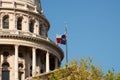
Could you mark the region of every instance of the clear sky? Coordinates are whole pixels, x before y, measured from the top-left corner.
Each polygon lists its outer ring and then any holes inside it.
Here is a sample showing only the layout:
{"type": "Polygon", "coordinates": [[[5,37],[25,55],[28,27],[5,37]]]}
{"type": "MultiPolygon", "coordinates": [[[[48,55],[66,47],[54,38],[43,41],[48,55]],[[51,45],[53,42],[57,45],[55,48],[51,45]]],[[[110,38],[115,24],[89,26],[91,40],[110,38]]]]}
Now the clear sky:
{"type": "MultiPolygon", "coordinates": [[[[94,64],[97,65],[102,66],[103,72],[105,72],[109,69],[114,68],[116,72],[120,71],[120,0],[41,0],[42,4],[42,8],[47,19],[49,20],[51,27],[49,31],[49,36],[54,42],[55,40],[56,34],[63,34],[64,32],[64,26],[65,28],[64,22],[65,20],[68,24],[68,41],[69,57],[69,61],[76,58],[86,58],[90,56],[91,56],[95,57],[93,59],[94,64]]],[[[64,50],[65,52],[65,46],[63,45],[58,45],[64,50]]],[[[63,60],[63,65],[65,61],[65,57],[63,60]]]]}

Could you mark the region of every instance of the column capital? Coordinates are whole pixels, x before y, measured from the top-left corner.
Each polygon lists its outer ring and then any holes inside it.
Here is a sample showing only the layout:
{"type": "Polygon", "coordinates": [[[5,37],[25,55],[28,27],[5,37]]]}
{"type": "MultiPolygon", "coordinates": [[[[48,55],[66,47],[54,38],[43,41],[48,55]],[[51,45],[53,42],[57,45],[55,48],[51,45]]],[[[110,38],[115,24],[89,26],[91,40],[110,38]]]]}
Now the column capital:
{"type": "Polygon", "coordinates": [[[49,53],[50,55],[50,53],[47,49],[46,53],[49,53]]]}
{"type": "Polygon", "coordinates": [[[32,47],[32,49],[38,49],[36,47],[32,47]]]}
{"type": "Polygon", "coordinates": [[[19,47],[21,45],[18,44],[14,44],[15,47],[19,47]]]}
{"type": "Polygon", "coordinates": [[[49,55],[51,53],[48,51],[45,53],[49,55]]]}

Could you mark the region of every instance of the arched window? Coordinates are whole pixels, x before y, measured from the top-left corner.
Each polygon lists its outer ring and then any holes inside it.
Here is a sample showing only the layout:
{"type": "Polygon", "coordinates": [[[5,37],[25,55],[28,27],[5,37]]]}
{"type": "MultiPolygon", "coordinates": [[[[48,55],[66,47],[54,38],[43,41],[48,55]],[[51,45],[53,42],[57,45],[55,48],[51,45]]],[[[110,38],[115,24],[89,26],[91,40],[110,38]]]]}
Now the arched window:
{"type": "Polygon", "coordinates": [[[7,15],[3,17],[3,28],[5,29],[9,29],[9,16],[7,15]]]}
{"type": "Polygon", "coordinates": [[[17,21],[17,30],[22,30],[22,17],[19,17],[17,21]]]}
{"type": "Polygon", "coordinates": [[[29,25],[29,31],[33,33],[34,31],[34,21],[32,20],[30,20],[29,25]]]}

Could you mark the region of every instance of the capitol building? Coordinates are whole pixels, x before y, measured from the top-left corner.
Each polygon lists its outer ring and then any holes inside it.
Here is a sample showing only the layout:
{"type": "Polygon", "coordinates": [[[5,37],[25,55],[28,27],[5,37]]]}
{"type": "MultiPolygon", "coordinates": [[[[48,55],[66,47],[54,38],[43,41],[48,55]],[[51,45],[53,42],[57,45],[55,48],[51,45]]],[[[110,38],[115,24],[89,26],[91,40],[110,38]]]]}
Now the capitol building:
{"type": "Polygon", "coordinates": [[[53,41],[48,38],[48,32],[50,28],[50,26],[49,22],[46,18],[42,12],[42,10],[40,0],[0,0],[0,80],[24,80],[30,77],[34,77],[43,73],[48,73],[60,67],[61,62],[64,56],[64,54],[61,48],[56,45],[53,41]]]}

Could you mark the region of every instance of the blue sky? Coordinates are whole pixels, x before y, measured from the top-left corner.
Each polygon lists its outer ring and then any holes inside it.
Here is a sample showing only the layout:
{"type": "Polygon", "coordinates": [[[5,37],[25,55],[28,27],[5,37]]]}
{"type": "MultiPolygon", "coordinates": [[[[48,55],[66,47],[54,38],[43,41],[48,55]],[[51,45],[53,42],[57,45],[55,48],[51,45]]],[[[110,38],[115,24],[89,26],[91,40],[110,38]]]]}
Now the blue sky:
{"type": "MultiPolygon", "coordinates": [[[[97,65],[102,66],[103,71],[105,72],[109,69],[114,68],[116,72],[120,71],[120,27],[120,0],[41,0],[42,4],[42,8],[47,19],[49,20],[51,27],[49,31],[49,36],[54,42],[56,34],[60,34],[64,33],[64,26],[65,28],[64,22],[66,21],[68,24],[68,41],[69,57],[69,61],[76,58],[86,58],[90,56],[91,56],[95,57],[93,59],[94,64],[97,65]]],[[[64,50],[65,52],[65,46],[63,45],[58,45],[64,50]]],[[[65,61],[65,57],[63,60],[63,65],[65,61]]]]}

